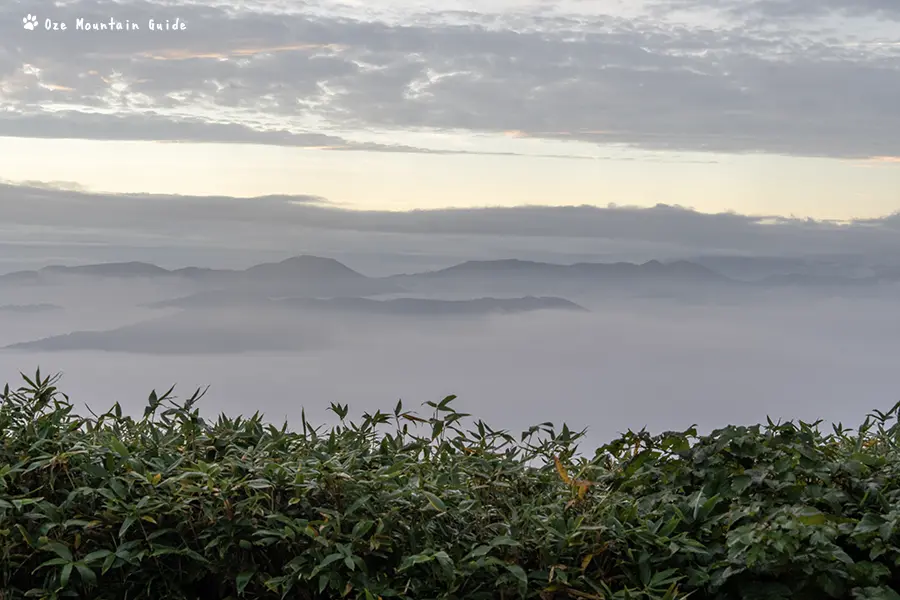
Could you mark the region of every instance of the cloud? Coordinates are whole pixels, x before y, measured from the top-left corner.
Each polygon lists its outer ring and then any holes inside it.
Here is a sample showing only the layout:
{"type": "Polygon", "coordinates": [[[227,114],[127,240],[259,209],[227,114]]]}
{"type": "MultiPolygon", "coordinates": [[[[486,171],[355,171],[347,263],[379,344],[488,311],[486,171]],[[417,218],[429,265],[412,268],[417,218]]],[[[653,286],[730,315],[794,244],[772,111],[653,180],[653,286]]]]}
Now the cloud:
{"type": "Polygon", "coordinates": [[[685,8],[711,8],[736,18],[779,19],[801,20],[834,16],[843,17],[868,17],[900,22],[900,6],[892,0],[668,0],[657,3],[657,8],[663,11],[670,10],[674,7],[685,8]]]}
{"type": "MultiPolygon", "coordinates": [[[[22,115],[0,115],[0,136],[58,139],[77,139],[174,142],[231,143],[282,146],[332,151],[358,151],[441,154],[525,156],[515,152],[501,152],[428,149],[399,144],[382,144],[371,142],[354,142],[335,136],[318,133],[255,129],[239,123],[220,123],[176,117],[168,117],[152,112],[124,116],[72,111],[22,115]]],[[[527,154],[533,157],[591,160],[596,157],[558,154],[527,154]]]]}
{"type": "Polygon", "coordinates": [[[418,210],[407,212],[345,210],[317,196],[271,196],[248,198],[78,192],[47,185],[38,188],[0,183],[0,212],[6,242],[34,243],[34,232],[40,232],[41,243],[85,241],[133,245],[139,241],[160,246],[192,244],[230,249],[251,248],[285,253],[300,246],[307,252],[355,251],[363,254],[386,250],[388,244],[403,240],[404,252],[421,253],[424,246],[436,255],[443,253],[474,258],[510,257],[515,243],[523,253],[529,248],[582,248],[582,255],[603,251],[641,250],[652,259],[707,253],[728,252],[770,255],[787,254],[858,254],[883,257],[900,256],[900,215],[842,223],[763,216],[747,216],[734,213],[704,214],[685,207],[658,205],[652,208],[573,206],[418,210]]]}
{"type": "MultiPolygon", "coordinates": [[[[196,387],[212,386],[200,407],[204,414],[262,412],[276,422],[286,415],[296,424],[302,408],[313,421],[323,418],[329,402],[349,402],[354,413],[392,408],[400,397],[408,409],[449,394],[459,394],[459,409],[515,433],[533,424],[550,420],[590,428],[592,444],[609,440],[618,431],[645,426],[655,432],[698,424],[705,430],[725,424],[763,422],[765,417],[840,420],[854,427],[871,408],[887,409],[896,401],[896,356],[900,346],[900,323],[895,317],[896,299],[831,300],[809,296],[778,299],[737,306],[681,306],[654,299],[644,302],[604,302],[602,309],[589,314],[532,313],[461,324],[374,322],[353,328],[340,321],[295,317],[282,321],[263,314],[220,315],[213,312],[181,319],[183,327],[141,328],[167,342],[183,340],[199,352],[234,334],[256,339],[263,331],[275,341],[314,346],[303,352],[237,355],[131,356],[120,353],[2,353],[3,381],[19,384],[18,371],[64,372],[61,388],[75,401],[103,410],[118,400],[129,413],[143,410],[149,390],[164,391],[175,383],[178,396],[188,397],[196,387]],[[267,393],[258,391],[262,380],[267,393]]],[[[44,315],[0,317],[0,343],[5,344],[78,329],[101,329],[150,319],[104,288],[84,297],[82,307],[44,315]]]]}
{"type": "Polygon", "coordinates": [[[884,19],[882,29],[900,31],[889,19],[899,13],[888,0],[807,2],[667,2],[662,12],[622,16],[606,9],[561,8],[553,12],[532,7],[515,11],[457,10],[393,11],[391,20],[377,3],[350,20],[325,5],[298,4],[288,13],[274,2],[236,5],[120,3],[80,0],[63,4],[41,3],[36,13],[73,26],[78,15],[87,20],[184,20],[187,30],[174,32],[23,31],[19,5],[0,6],[0,108],[6,111],[0,135],[72,135],[110,139],[118,129],[137,139],[177,138],[198,141],[304,145],[395,151],[391,146],[358,147],[344,132],[411,130],[421,131],[518,132],[519,137],[560,139],[651,150],[766,153],[859,159],[900,155],[898,38],[842,26],[850,14],[884,19]],[[792,7],[796,15],[829,15],[838,25],[763,24],[736,10],[771,16],[792,7]],[[726,21],[677,20],[670,15],[676,7],[700,16],[710,7],[729,17],[726,21]],[[35,126],[49,111],[68,110],[63,120],[35,126]],[[329,138],[327,145],[313,142],[317,134],[329,138]]]}

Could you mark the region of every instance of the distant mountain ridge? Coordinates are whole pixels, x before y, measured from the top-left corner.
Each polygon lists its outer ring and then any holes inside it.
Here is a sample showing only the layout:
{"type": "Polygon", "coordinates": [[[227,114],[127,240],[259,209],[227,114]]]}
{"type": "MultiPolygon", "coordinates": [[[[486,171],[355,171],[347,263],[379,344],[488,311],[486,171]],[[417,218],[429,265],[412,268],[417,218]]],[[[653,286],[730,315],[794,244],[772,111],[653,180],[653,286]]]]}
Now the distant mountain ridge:
{"type": "Polygon", "coordinates": [[[258,264],[242,270],[187,267],[172,270],[142,262],[111,263],[77,266],[51,266],[35,271],[22,271],[0,276],[0,284],[14,285],[19,284],[29,285],[62,284],[73,280],[123,280],[146,279],[157,281],[184,282],[186,293],[214,294],[224,291],[251,294],[270,294],[320,296],[348,295],[367,296],[402,291],[396,284],[362,275],[334,259],[307,255],[300,255],[279,262],[258,264]]]}
{"type": "Polygon", "coordinates": [[[721,275],[708,268],[692,262],[682,260],[666,263],[654,260],[643,263],[618,262],[614,263],[599,263],[583,262],[571,264],[559,264],[513,259],[500,259],[502,260],[469,261],[443,269],[415,274],[394,276],[392,277],[437,277],[460,274],[503,273],[555,275],[617,275],[621,276],[636,275],[671,275],[683,277],[693,277],[711,279],[724,279],[721,275]]]}
{"type": "MultiPolygon", "coordinates": [[[[149,263],[134,262],[106,263],[74,266],[54,265],[48,266],[36,271],[36,273],[57,274],[78,274],[111,277],[163,276],[176,273],[149,263]]],[[[14,275],[24,275],[28,271],[11,274],[14,275]]]]}
{"type": "Polygon", "coordinates": [[[850,286],[900,282],[900,265],[896,264],[899,258],[887,259],[887,263],[867,260],[863,257],[851,255],[799,257],[717,255],[692,257],[688,261],[704,266],[731,279],[769,284],[825,286],[834,285],[850,286]]]}
{"type": "Polygon", "coordinates": [[[195,279],[200,278],[229,278],[244,274],[251,277],[292,275],[367,278],[334,259],[308,255],[298,255],[279,262],[258,264],[242,270],[230,269],[215,269],[190,266],[171,270],[149,263],[136,261],[117,263],[104,263],[72,266],[52,265],[37,270],[21,271],[0,275],[0,280],[23,281],[40,279],[41,275],[82,275],[115,278],[146,277],[183,277],[195,279]]]}
{"type": "Polygon", "coordinates": [[[277,298],[258,293],[232,293],[217,291],[210,291],[189,296],[150,303],[145,306],[150,308],[213,309],[243,308],[252,309],[281,308],[303,308],[315,310],[358,312],[374,314],[427,314],[431,315],[452,314],[472,314],[496,312],[507,313],[547,309],[586,311],[584,307],[561,297],[540,297],[530,296],[514,298],[495,298],[487,297],[458,300],[404,297],[385,299],[375,299],[359,297],[312,298],[306,297],[287,297],[277,298]]]}
{"type": "Polygon", "coordinates": [[[443,269],[419,273],[390,276],[386,279],[412,292],[427,294],[472,294],[561,296],[607,294],[654,294],[703,286],[735,283],[710,269],[687,261],[663,262],[652,260],[641,264],[624,262],[559,264],[513,259],[504,260],[469,261],[443,269]]]}
{"type": "MultiPolygon", "coordinates": [[[[142,277],[182,277],[195,279],[214,278],[229,278],[243,274],[251,278],[290,275],[341,277],[361,279],[368,277],[331,258],[308,255],[298,255],[276,262],[258,264],[245,269],[217,269],[191,266],[174,269],[168,269],[149,263],[137,261],[69,266],[61,265],[50,265],[37,270],[19,271],[0,275],[0,281],[24,281],[37,280],[43,275],[82,275],[115,278],[142,277]]],[[[571,264],[560,264],[512,259],[472,260],[439,270],[410,274],[399,274],[381,278],[437,276],[454,273],[503,272],[523,272],[598,274],[628,274],[632,273],[722,278],[719,274],[711,269],[690,261],[681,260],[665,263],[653,260],[641,264],[625,262],[607,263],[582,262],[571,264]]]]}
{"type": "Polygon", "coordinates": [[[36,270],[17,271],[0,275],[0,284],[29,284],[52,283],[56,276],[89,276],[107,278],[176,278],[213,285],[243,282],[250,283],[279,278],[298,278],[380,282],[422,281],[487,275],[506,277],[538,276],[565,279],[569,278],[656,279],[671,279],[689,282],[748,282],[772,284],[820,284],[824,282],[852,284],[900,281],[900,267],[887,267],[864,270],[831,268],[826,264],[813,263],[797,258],[716,256],[684,260],[665,261],[651,260],[643,263],[621,262],[585,262],[562,264],[515,259],[471,260],[441,269],[377,277],[369,277],[354,270],[335,259],[311,255],[297,255],[278,262],[262,263],[243,269],[221,269],[190,266],[174,269],[167,269],[151,263],[137,261],[69,266],[52,265],[36,270]]]}
{"type": "Polygon", "coordinates": [[[11,304],[0,306],[0,312],[25,313],[25,314],[36,313],[40,313],[63,310],[63,307],[54,304],[46,303],[40,303],[36,304],[23,304],[25,305],[11,304]]]}
{"type": "Polygon", "coordinates": [[[242,270],[206,268],[191,266],[170,270],[147,262],[127,262],[72,266],[51,265],[35,271],[21,271],[0,276],[0,284],[15,285],[61,284],[82,278],[100,278],[104,280],[157,279],[185,283],[184,296],[160,300],[147,305],[156,308],[209,308],[237,306],[277,297],[320,298],[361,297],[407,294],[433,296],[461,295],[470,298],[491,295],[513,297],[531,296],[554,297],[599,290],[614,291],[619,287],[627,292],[634,286],[666,287],[677,284],[711,284],[731,281],[712,270],[688,261],[631,263],[595,263],[555,264],[514,259],[470,261],[434,271],[369,278],[334,259],[309,255],[299,255],[276,262],[258,264],[242,270]]]}
{"type": "Polygon", "coordinates": [[[589,312],[586,308],[563,298],[526,296],[519,298],[478,298],[467,300],[451,300],[408,298],[397,298],[386,300],[378,300],[362,298],[308,299],[284,299],[273,301],[280,305],[343,312],[356,312],[385,315],[441,316],[462,315],[478,315],[500,313],[508,314],[541,310],[564,310],[580,312],[589,312]]]}

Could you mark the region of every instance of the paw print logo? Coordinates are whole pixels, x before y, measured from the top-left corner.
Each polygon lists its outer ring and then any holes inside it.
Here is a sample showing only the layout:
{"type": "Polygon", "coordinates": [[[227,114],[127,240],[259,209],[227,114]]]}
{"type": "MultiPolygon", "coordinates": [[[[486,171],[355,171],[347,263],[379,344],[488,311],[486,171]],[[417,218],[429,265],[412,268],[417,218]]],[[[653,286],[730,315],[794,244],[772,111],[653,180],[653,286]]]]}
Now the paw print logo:
{"type": "Polygon", "coordinates": [[[37,17],[31,14],[27,14],[23,19],[23,25],[24,29],[29,30],[33,30],[37,28],[38,22],[37,17]]]}

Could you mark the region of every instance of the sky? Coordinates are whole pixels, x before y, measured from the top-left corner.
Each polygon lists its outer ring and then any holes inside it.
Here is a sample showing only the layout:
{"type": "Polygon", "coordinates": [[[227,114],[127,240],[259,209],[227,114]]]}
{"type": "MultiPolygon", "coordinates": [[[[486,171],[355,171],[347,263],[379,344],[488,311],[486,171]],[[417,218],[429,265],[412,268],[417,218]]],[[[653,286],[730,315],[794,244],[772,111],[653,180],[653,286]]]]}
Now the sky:
{"type": "Polygon", "coordinates": [[[188,266],[242,268],[303,253],[331,257],[374,277],[441,268],[469,260],[514,258],[558,263],[673,260],[712,255],[810,257],[843,263],[900,267],[900,215],[843,222],[820,221],[803,218],[752,217],[731,211],[711,214],[674,205],[634,206],[533,206],[415,210],[402,212],[381,209],[351,210],[318,196],[268,196],[252,198],[166,194],[107,194],[66,188],[66,183],[31,181],[22,184],[0,183],[0,272],[38,268],[52,264],[80,264],[144,260],[170,269],[188,266]]]}
{"type": "MultiPolygon", "coordinates": [[[[0,273],[59,264],[141,261],[167,267],[244,268],[305,253],[333,258],[371,277],[449,267],[467,260],[518,259],[562,263],[697,259],[714,255],[815,259],[821,272],[857,275],[900,266],[900,3],[894,0],[314,0],[5,0],[0,3],[0,273]]],[[[455,393],[487,419],[512,428],[550,419],[589,424],[598,437],[645,424],[653,429],[757,421],[767,416],[852,421],[870,406],[886,408],[896,400],[897,285],[834,296],[817,288],[800,293],[772,291],[733,306],[734,290],[701,306],[656,299],[599,303],[588,316],[534,315],[492,319],[452,333],[429,323],[348,334],[329,349],[282,354],[173,357],[84,352],[40,353],[0,352],[0,379],[13,382],[21,371],[65,372],[63,388],[81,401],[103,406],[119,399],[138,411],[150,388],[214,386],[209,408],[240,412],[251,402],[272,417],[295,416],[301,405],[323,418],[328,401],[347,402],[362,409],[391,408],[399,396],[413,404],[455,393]],[[258,397],[258,381],[268,382],[268,396],[258,397]]],[[[156,282],[127,281],[121,293],[91,281],[83,298],[71,288],[4,289],[3,304],[52,303],[64,307],[56,312],[0,311],[0,345],[79,331],[114,329],[156,317],[143,303],[174,291],[156,282]]],[[[169,326],[175,342],[228,329],[234,335],[312,335],[247,312],[236,317],[189,316],[169,326]]]]}
{"type": "MultiPolygon", "coordinates": [[[[584,0],[553,1],[463,0],[176,2],[124,2],[19,0],[0,4],[0,179],[4,184],[0,216],[16,215],[35,185],[80,191],[89,211],[99,212],[105,193],[219,197],[226,213],[236,198],[295,196],[349,212],[425,211],[530,206],[680,206],[700,213],[826,220],[874,220],[900,211],[900,5],[892,0],[584,0]],[[82,30],[79,25],[113,22],[129,25],[122,30],[82,30]],[[149,19],[170,29],[149,30],[149,19]]],[[[241,205],[253,215],[265,201],[241,205]]]]}

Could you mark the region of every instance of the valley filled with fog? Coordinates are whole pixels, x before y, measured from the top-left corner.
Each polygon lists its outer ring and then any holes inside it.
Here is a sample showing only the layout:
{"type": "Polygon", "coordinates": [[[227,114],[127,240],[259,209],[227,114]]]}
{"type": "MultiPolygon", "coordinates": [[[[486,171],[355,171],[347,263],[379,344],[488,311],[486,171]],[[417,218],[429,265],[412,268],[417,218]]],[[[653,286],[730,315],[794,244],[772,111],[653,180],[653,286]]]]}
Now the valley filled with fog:
{"type": "Polygon", "coordinates": [[[697,424],[704,431],[731,423],[756,423],[771,418],[836,421],[855,427],[873,407],[884,411],[899,399],[895,361],[900,352],[900,321],[895,316],[900,286],[892,270],[858,277],[779,273],[771,265],[749,277],[689,261],[562,265],[514,260],[472,261],[428,272],[369,277],[333,259],[301,255],[244,269],[226,270],[194,265],[168,270],[138,262],[18,272],[0,277],[0,367],[13,386],[18,372],[62,373],[61,388],[77,404],[87,404],[97,412],[119,401],[127,412],[139,413],[152,389],[162,392],[175,384],[178,397],[189,397],[197,387],[211,386],[200,406],[206,415],[263,412],[271,421],[297,423],[302,408],[313,422],[331,422],[329,402],[350,403],[352,415],[392,407],[401,398],[409,408],[456,393],[459,409],[515,432],[544,420],[589,428],[589,444],[600,443],[629,428],[659,432],[697,424]]]}

